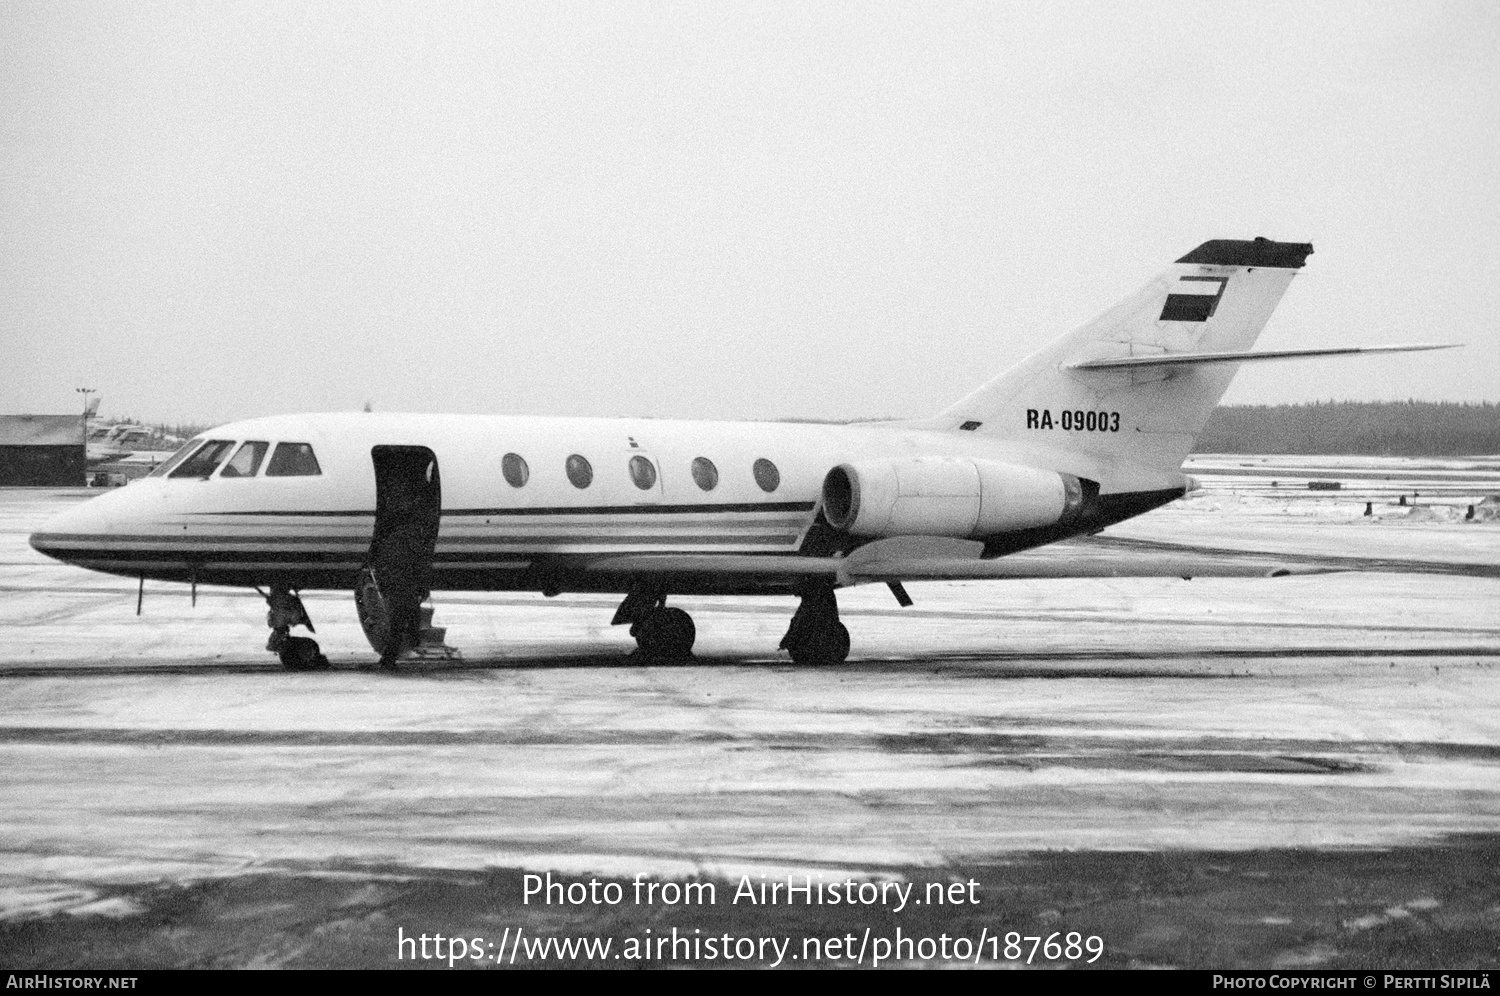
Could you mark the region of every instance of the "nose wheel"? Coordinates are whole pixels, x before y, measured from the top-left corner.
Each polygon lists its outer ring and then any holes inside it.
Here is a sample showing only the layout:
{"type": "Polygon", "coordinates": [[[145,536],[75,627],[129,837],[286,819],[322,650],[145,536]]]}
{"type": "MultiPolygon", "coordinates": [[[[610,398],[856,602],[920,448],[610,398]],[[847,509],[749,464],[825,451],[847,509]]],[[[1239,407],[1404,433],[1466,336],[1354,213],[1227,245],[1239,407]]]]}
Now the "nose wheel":
{"type": "Polygon", "coordinates": [[[285,668],[300,671],[329,669],[331,665],[314,639],[290,635],[291,628],[302,624],[311,632],[316,632],[299,596],[284,588],[272,587],[269,594],[262,592],[268,604],[267,624],[272,630],[265,649],[277,653],[285,668]]]}

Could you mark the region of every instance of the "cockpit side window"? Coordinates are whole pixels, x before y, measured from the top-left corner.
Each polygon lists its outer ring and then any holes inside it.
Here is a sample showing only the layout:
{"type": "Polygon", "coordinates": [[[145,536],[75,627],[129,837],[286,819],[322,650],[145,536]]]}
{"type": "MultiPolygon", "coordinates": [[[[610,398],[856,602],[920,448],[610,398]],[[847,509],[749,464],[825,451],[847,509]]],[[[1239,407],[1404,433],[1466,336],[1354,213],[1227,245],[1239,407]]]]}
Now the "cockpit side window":
{"type": "Polygon", "coordinates": [[[233,440],[210,440],[167,475],[172,478],[208,478],[228,454],[234,445],[233,440]]]}
{"type": "Polygon", "coordinates": [[[309,443],[283,442],[277,444],[266,469],[265,477],[316,476],[321,474],[321,469],[309,443]]]}
{"type": "Polygon", "coordinates": [[[225,465],[219,475],[221,479],[227,478],[254,477],[269,447],[269,443],[262,441],[246,441],[225,465]]]}
{"type": "Polygon", "coordinates": [[[191,440],[186,443],[163,463],[151,471],[147,476],[152,477],[165,477],[170,473],[184,460],[203,444],[204,440],[200,437],[191,440]]]}

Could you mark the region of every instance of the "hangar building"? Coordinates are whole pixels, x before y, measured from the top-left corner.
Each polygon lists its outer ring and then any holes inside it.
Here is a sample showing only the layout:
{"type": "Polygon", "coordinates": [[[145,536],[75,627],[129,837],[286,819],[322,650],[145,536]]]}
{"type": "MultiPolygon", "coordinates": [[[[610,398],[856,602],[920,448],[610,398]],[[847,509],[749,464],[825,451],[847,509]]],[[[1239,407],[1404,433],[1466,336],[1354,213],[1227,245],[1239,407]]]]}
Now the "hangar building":
{"type": "Polygon", "coordinates": [[[76,487],[84,484],[86,468],[83,415],[0,415],[0,486],[57,486],[76,487]]]}

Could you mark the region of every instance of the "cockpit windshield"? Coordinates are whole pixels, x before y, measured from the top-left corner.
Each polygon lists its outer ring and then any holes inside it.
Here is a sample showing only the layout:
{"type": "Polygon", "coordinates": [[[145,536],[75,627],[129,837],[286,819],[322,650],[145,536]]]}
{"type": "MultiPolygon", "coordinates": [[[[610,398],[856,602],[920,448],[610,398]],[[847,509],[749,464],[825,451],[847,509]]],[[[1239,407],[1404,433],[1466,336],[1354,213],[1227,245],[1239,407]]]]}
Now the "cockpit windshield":
{"type": "Polygon", "coordinates": [[[266,477],[316,476],[321,474],[321,469],[310,445],[306,443],[282,442],[277,444],[265,471],[266,477]]]}
{"type": "Polygon", "coordinates": [[[224,467],[219,475],[221,479],[226,478],[253,477],[259,468],[269,446],[266,441],[246,441],[224,467]]]}
{"type": "Polygon", "coordinates": [[[165,461],[150,472],[147,477],[164,477],[171,473],[184,460],[203,444],[204,440],[200,437],[188,441],[165,461]]]}
{"type": "Polygon", "coordinates": [[[179,466],[167,474],[171,478],[208,478],[227,455],[235,443],[231,440],[210,440],[179,466]]]}

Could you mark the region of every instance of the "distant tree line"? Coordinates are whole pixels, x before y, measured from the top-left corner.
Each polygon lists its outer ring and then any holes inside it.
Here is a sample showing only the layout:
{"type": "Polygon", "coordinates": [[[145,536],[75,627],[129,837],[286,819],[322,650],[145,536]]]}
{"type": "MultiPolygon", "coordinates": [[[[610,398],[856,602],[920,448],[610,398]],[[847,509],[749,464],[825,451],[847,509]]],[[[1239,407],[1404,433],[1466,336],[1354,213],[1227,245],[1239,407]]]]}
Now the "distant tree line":
{"type": "Polygon", "coordinates": [[[1329,402],[1291,405],[1224,406],[1214,411],[1196,444],[1194,452],[1422,456],[1500,454],[1500,405],[1491,403],[1407,402],[1329,402]]]}

